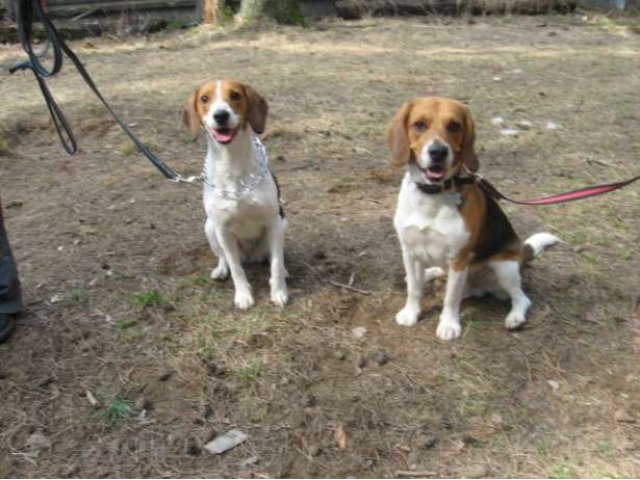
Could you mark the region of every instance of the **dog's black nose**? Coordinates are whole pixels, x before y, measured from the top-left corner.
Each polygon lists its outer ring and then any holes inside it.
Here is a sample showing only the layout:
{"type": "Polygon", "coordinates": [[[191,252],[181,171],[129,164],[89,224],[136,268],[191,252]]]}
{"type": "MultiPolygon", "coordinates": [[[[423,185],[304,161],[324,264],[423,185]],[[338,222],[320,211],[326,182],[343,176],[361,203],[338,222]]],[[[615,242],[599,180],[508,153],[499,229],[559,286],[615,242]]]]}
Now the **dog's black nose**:
{"type": "Polygon", "coordinates": [[[440,143],[435,143],[428,147],[428,153],[432,161],[439,163],[443,162],[447,158],[449,151],[448,146],[440,143]]]}
{"type": "Polygon", "coordinates": [[[226,123],[229,119],[229,112],[225,110],[219,110],[214,112],[213,117],[217,124],[221,126],[225,125],[226,123]]]}

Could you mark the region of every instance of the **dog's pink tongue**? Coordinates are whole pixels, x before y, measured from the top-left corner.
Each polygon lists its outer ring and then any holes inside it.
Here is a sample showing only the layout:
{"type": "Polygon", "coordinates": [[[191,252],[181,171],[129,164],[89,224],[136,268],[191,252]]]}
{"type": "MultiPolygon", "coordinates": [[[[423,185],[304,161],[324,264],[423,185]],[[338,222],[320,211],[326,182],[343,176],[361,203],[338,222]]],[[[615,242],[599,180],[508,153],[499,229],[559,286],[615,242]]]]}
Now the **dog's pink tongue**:
{"type": "Polygon", "coordinates": [[[444,171],[442,170],[436,170],[428,169],[427,172],[427,176],[431,179],[440,179],[444,177],[444,171]]]}
{"type": "Polygon", "coordinates": [[[213,133],[212,131],[214,137],[217,141],[222,143],[226,143],[230,142],[233,138],[233,130],[229,129],[223,129],[225,130],[220,129],[222,130],[213,130],[213,133]]]}

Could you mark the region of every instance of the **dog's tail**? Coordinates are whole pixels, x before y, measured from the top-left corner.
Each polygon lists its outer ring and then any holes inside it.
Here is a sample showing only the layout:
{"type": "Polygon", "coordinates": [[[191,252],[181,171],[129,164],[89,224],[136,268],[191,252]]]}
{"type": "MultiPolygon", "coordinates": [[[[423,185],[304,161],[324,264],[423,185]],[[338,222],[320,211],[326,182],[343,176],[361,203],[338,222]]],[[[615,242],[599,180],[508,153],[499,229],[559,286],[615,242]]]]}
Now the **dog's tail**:
{"type": "Polygon", "coordinates": [[[549,247],[558,243],[562,243],[562,240],[558,237],[552,234],[544,232],[536,233],[525,240],[522,247],[523,257],[523,263],[528,263],[544,252],[549,247]]]}

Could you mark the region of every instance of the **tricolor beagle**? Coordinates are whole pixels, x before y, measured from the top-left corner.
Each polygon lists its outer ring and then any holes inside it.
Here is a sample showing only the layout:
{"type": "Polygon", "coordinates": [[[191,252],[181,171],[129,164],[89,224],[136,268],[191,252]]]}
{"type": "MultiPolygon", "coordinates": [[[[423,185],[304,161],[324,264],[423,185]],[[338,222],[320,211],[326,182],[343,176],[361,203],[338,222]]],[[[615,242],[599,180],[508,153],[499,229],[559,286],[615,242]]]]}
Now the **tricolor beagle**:
{"type": "Polygon", "coordinates": [[[270,172],[264,147],[256,135],[264,131],[268,109],[267,103],[252,87],[230,80],[207,82],[195,90],[188,99],[183,116],[184,122],[196,138],[203,129],[207,147],[204,169],[204,206],[206,213],[205,234],[214,253],[218,258],[218,265],[211,273],[212,278],[221,280],[227,278],[230,272],[235,288],[235,306],[244,310],[254,305],[253,295],[241,264],[242,261],[261,261],[270,256],[271,275],[270,280],[271,300],[282,308],[288,299],[284,261],[284,237],[287,224],[279,199],[279,188],[275,178],[270,172]]]}
{"type": "Polygon", "coordinates": [[[416,325],[421,309],[422,292],[424,283],[446,274],[442,267],[449,268],[444,303],[436,333],[442,340],[451,340],[461,336],[460,305],[463,298],[491,293],[502,299],[511,298],[512,306],[504,325],[510,330],[524,324],[531,302],[522,290],[520,267],[561,239],[548,233],[538,233],[521,242],[497,202],[469,178],[468,172],[476,172],[479,166],[474,150],[474,123],[468,108],[451,99],[426,97],[409,101],[398,110],[387,132],[387,140],[392,153],[393,166],[408,166],[400,190],[394,223],[401,245],[407,285],[407,305],[394,317],[398,324],[408,326],[416,325]]]}

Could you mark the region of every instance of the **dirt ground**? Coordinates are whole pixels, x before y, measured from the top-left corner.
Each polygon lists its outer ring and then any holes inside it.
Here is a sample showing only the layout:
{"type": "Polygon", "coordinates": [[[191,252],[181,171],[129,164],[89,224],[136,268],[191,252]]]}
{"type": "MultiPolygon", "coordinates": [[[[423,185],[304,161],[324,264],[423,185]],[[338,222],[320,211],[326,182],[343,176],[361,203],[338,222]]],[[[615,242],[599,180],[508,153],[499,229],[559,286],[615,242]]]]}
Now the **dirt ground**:
{"type": "MultiPolygon", "coordinates": [[[[286,249],[291,301],[283,311],[269,305],[267,266],[247,267],[258,305],[244,314],[232,308],[232,286],[208,279],[215,260],[205,242],[200,188],[167,183],[130,144],[70,67],[49,83],[80,136],[81,153],[69,158],[59,146],[31,73],[0,76],[0,185],[7,226],[21,272],[27,308],[11,341],[0,347],[0,477],[396,477],[640,477],[640,191],[637,186],[589,201],[542,208],[505,207],[521,236],[549,230],[567,243],[548,252],[525,271],[525,286],[534,304],[525,330],[509,334],[502,325],[509,305],[487,298],[463,303],[463,337],[448,344],[434,337],[444,284],[427,286],[423,320],[411,330],[392,321],[405,296],[400,252],[391,222],[401,174],[388,167],[383,132],[395,109],[406,99],[430,93],[467,101],[476,117],[482,172],[511,196],[528,198],[637,174],[640,155],[640,22],[589,16],[455,19],[371,19],[353,23],[327,22],[307,28],[164,33],[147,39],[90,39],[73,44],[113,105],[172,167],[191,175],[200,171],[204,151],[181,126],[182,106],[193,87],[209,79],[231,77],[251,83],[269,100],[271,111],[265,137],[273,169],[279,177],[290,225],[286,249]],[[249,435],[246,442],[223,455],[212,455],[202,449],[207,440],[234,427],[249,435]],[[335,438],[340,431],[347,437],[342,449],[335,438]],[[502,128],[490,121],[498,115],[506,119],[502,128]],[[500,133],[519,124],[517,136],[500,133]],[[360,339],[352,333],[357,326],[367,330],[360,339]],[[335,286],[351,282],[358,291],[335,286]]],[[[17,45],[0,45],[0,62],[7,64],[21,55],[17,45]]]]}

